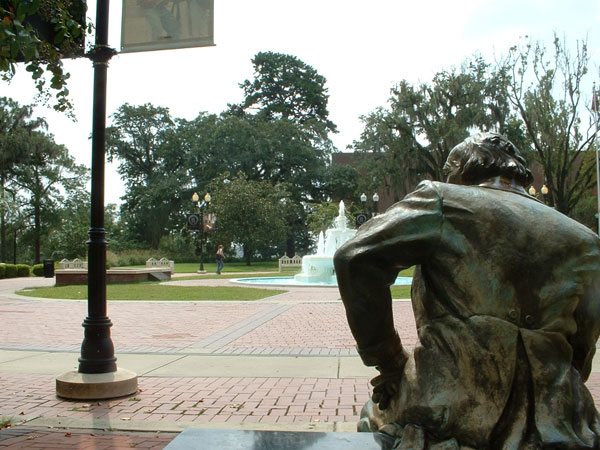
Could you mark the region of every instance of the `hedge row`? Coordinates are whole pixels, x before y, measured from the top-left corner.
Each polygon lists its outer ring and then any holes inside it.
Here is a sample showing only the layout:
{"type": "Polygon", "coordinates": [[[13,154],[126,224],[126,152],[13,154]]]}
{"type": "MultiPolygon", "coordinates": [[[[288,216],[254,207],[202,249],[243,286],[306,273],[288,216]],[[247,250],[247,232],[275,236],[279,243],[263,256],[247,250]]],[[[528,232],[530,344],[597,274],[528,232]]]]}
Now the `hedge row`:
{"type": "Polygon", "coordinates": [[[26,264],[0,264],[0,279],[7,278],[24,277],[28,277],[32,275],[32,273],[37,276],[43,276],[43,264],[34,265],[33,268],[26,264]]]}

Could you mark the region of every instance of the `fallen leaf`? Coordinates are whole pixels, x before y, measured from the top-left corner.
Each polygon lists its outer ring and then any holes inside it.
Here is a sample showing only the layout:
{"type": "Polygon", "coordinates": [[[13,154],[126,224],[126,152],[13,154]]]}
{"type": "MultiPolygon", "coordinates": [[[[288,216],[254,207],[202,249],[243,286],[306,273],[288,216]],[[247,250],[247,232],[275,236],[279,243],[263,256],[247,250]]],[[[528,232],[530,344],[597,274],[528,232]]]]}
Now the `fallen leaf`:
{"type": "Polygon", "coordinates": [[[25,413],[24,412],[20,412],[19,415],[25,415],[25,413]]]}
{"type": "Polygon", "coordinates": [[[83,404],[82,403],[81,408],[89,408],[92,406],[89,404],[83,404]]]}
{"type": "Polygon", "coordinates": [[[73,435],[69,432],[68,432],[63,436],[67,437],[71,437],[73,435]]]}
{"type": "Polygon", "coordinates": [[[132,419],[129,417],[124,417],[119,420],[128,421],[132,419]]]}

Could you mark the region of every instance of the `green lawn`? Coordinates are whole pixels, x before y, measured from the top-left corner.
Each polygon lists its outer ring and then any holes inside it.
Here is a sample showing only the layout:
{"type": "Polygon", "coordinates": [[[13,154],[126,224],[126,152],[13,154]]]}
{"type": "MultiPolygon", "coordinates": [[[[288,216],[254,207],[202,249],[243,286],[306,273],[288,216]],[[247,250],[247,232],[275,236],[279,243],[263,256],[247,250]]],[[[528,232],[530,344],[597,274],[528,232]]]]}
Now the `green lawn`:
{"type": "Polygon", "coordinates": [[[205,275],[201,274],[190,274],[186,276],[180,276],[171,279],[173,280],[212,279],[227,279],[250,278],[273,277],[292,277],[300,271],[296,270],[294,271],[290,270],[279,273],[280,272],[262,273],[258,272],[245,274],[239,272],[237,273],[233,272],[231,273],[223,272],[221,275],[211,274],[210,273],[205,275]]]}
{"type": "MultiPolygon", "coordinates": [[[[285,290],[278,290],[249,287],[169,286],[162,285],[158,282],[140,282],[142,283],[112,284],[107,284],[107,300],[145,300],[184,301],[237,300],[248,301],[261,299],[285,292],[285,290]]],[[[87,285],[82,285],[53,287],[32,288],[16,292],[20,295],[45,298],[87,300],[87,285]]],[[[192,275],[198,268],[197,264],[183,263],[175,265],[177,273],[190,273],[190,276],[178,277],[177,280],[193,279],[230,278],[238,278],[241,272],[249,271],[247,266],[241,262],[228,265],[223,275],[192,275]]],[[[299,268],[289,268],[280,274],[277,270],[276,263],[256,263],[250,266],[253,270],[264,271],[272,270],[270,273],[253,273],[251,277],[278,276],[291,276],[299,272],[299,268]]],[[[410,298],[410,286],[395,286],[391,288],[392,298],[401,299],[410,298]]],[[[413,267],[401,272],[398,276],[413,276],[413,267]]],[[[205,268],[209,271],[211,264],[205,264],[205,268]]]]}
{"type": "Polygon", "coordinates": [[[411,286],[392,286],[391,289],[392,298],[397,299],[410,299],[411,286]]]}
{"type": "MultiPolygon", "coordinates": [[[[257,300],[286,292],[285,290],[279,290],[239,287],[189,287],[161,285],[157,282],[141,282],[143,283],[120,284],[107,284],[107,300],[153,300],[196,301],[219,300],[257,300]]],[[[75,285],[73,286],[66,286],[35,288],[18,291],[20,295],[45,298],[87,300],[87,285],[75,285]]]]}

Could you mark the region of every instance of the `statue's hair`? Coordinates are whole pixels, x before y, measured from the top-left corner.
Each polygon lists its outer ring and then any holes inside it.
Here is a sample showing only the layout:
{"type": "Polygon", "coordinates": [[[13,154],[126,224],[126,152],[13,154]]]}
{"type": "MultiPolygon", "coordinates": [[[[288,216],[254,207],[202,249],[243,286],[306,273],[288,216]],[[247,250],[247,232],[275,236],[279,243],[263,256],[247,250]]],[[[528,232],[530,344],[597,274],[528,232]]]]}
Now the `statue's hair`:
{"type": "Polygon", "coordinates": [[[466,185],[475,185],[493,177],[500,176],[510,179],[514,179],[516,183],[526,187],[533,182],[533,175],[526,165],[526,161],[521,155],[518,149],[504,136],[494,133],[486,132],[469,137],[452,149],[444,166],[444,171],[449,174],[447,182],[466,185]]]}

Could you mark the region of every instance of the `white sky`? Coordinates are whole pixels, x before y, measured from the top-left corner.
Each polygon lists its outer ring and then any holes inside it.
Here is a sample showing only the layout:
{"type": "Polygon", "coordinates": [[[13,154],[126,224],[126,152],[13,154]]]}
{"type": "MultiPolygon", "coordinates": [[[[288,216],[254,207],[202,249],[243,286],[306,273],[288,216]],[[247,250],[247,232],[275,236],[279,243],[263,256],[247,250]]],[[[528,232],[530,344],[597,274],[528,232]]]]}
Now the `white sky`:
{"type": "MultiPolygon", "coordinates": [[[[111,60],[108,75],[107,115],[112,114],[123,102],[138,105],[148,102],[169,108],[173,117],[192,119],[202,111],[221,113],[228,104],[242,101],[242,91],[237,84],[253,77],[251,58],[259,51],[270,51],[292,54],[313,67],[328,80],[330,119],[338,125],[339,133],[332,138],[340,151],[359,138],[362,128],[358,117],[386,104],[393,83],[406,79],[413,83],[430,81],[434,73],[460,64],[465,59],[478,51],[491,63],[495,54],[504,53],[525,34],[550,46],[554,31],[570,43],[587,38],[591,60],[590,90],[592,78],[598,79],[600,60],[600,0],[457,0],[452,2],[437,0],[404,1],[398,0],[305,0],[301,2],[285,0],[215,0],[215,47],[147,52],[118,55],[111,60]]],[[[35,114],[46,118],[57,142],[65,145],[80,164],[90,165],[91,144],[88,138],[91,132],[93,70],[89,60],[65,61],[66,69],[71,72],[70,88],[78,119],[76,123],[49,109],[37,107],[35,114]]],[[[21,66],[11,85],[0,81],[0,96],[8,96],[23,104],[33,103],[36,88],[21,66]]],[[[118,203],[124,188],[114,165],[106,165],[106,203],[118,203]]],[[[121,2],[113,0],[110,6],[110,45],[119,50],[120,36],[121,2]]],[[[96,0],[88,0],[89,15],[93,20],[96,0]]]]}

